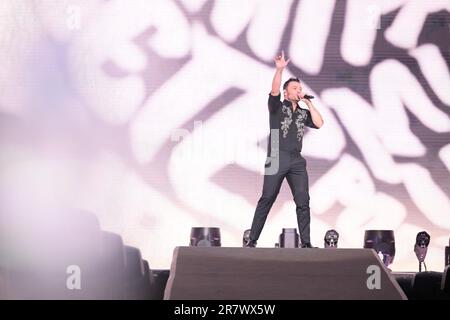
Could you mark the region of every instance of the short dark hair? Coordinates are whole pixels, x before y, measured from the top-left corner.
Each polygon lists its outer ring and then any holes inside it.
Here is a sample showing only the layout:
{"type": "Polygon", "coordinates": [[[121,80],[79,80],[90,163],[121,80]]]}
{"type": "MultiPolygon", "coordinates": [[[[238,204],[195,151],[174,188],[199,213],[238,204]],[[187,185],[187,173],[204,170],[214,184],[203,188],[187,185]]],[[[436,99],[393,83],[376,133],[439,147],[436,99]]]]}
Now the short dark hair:
{"type": "Polygon", "coordinates": [[[283,90],[286,90],[290,82],[296,82],[300,83],[300,80],[297,78],[289,78],[283,85],[283,90]]]}

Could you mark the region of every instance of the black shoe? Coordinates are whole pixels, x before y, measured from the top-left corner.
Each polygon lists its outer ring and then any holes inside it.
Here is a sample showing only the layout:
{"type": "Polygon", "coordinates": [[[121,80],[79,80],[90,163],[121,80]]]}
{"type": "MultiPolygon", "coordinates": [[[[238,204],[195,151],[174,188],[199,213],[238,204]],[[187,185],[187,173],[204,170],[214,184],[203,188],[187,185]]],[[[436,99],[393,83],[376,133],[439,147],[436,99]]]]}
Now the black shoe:
{"type": "Polygon", "coordinates": [[[305,243],[301,245],[301,248],[313,248],[312,244],[308,242],[309,243],[305,243]]]}
{"type": "Polygon", "coordinates": [[[257,241],[255,240],[248,240],[244,245],[244,247],[256,247],[257,241]]]}

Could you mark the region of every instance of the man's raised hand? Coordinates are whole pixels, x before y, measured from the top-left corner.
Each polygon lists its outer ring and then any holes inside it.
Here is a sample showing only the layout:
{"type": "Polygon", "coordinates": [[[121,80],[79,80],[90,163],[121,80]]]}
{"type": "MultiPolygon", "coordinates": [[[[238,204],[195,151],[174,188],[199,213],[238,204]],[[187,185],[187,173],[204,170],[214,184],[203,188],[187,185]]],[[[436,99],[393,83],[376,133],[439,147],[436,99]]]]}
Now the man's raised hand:
{"type": "Polygon", "coordinates": [[[289,58],[287,61],[285,60],[284,51],[282,51],[281,55],[278,56],[274,58],[277,70],[278,69],[284,69],[288,64],[290,60],[289,58]]]}

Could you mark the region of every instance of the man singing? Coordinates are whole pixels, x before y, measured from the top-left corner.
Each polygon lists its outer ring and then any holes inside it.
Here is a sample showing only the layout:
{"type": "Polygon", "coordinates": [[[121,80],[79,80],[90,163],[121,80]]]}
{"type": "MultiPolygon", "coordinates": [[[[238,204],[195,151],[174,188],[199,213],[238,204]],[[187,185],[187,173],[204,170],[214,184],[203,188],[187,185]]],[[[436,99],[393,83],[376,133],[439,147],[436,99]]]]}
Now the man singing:
{"type": "Polygon", "coordinates": [[[272,88],[268,100],[268,107],[270,115],[270,133],[262,194],[258,202],[255,212],[248,241],[243,245],[247,247],[255,247],[269,212],[278,195],[282,182],[286,178],[293,195],[296,206],[296,213],[302,248],[312,248],[310,237],[310,217],[308,177],[306,166],[306,161],[301,154],[304,126],[319,129],[323,124],[322,117],[310,100],[306,98],[298,78],[289,78],[283,85],[284,99],[282,103],[279,95],[283,69],[288,65],[290,58],[286,62],[283,50],[281,55],[275,58],[276,69],[272,84],[272,88]],[[304,101],[309,109],[309,111],[298,106],[300,101],[304,101]]]}

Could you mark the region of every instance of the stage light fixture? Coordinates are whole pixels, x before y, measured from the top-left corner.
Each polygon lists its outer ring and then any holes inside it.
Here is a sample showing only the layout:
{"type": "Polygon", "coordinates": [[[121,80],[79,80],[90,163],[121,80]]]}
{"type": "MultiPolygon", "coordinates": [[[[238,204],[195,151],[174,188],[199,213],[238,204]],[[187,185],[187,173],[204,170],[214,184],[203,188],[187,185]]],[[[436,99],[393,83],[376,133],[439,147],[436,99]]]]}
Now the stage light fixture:
{"type": "Polygon", "coordinates": [[[190,237],[190,246],[207,247],[221,247],[221,239],[220,228],[214,227],[192,227],[190,237]]]}
{"type": "Polygon", "coordinates": [[[243,240],[242,244],[244,248],[246,245],[250,240],[250,235],[251,229],[248,229],[244,231],[243,236],[243,240]]]}
{"type": "Polygon", "coordinates": [[[449,246],[446,246],[445,249],[445,261],[444,266],[446,266],[450,265],[450,237],[449,240],[449,246]]]}
{"type": "Polygon", "coordinates": [[[395,255],[395,239],[393,230],[366,230],[364,238],[364,248],[369,248],[374,249],[379,256],[386,268],[393,263],[395,255]]]}
{"type": "Polygon", "coordinates": [[[338,244],[339,234],[336,230],[332,229],[326,232],[324,238],[324,248],[337,248],[338,244]]]}
{"type": "Polygon", "coordinates": [[[427,270],[425,262],[425,258],[427,253],[428,246],[430,242],[431,237],[430,236],[426,231],[422,231],[417,234],[416,238],[416,242],[414,246],[414,251],[419,262],[419,272],[423,271],[422,270],[422,262],[424,266],[425,267],[425,271],[427,270]]]}
{"type": "Polygon", "coordinates": [[[279,247],[282,248],[298,248],[299,246],[299,235],[296,228],[282,228],[282,232],[279,237],[279,247]]]}

